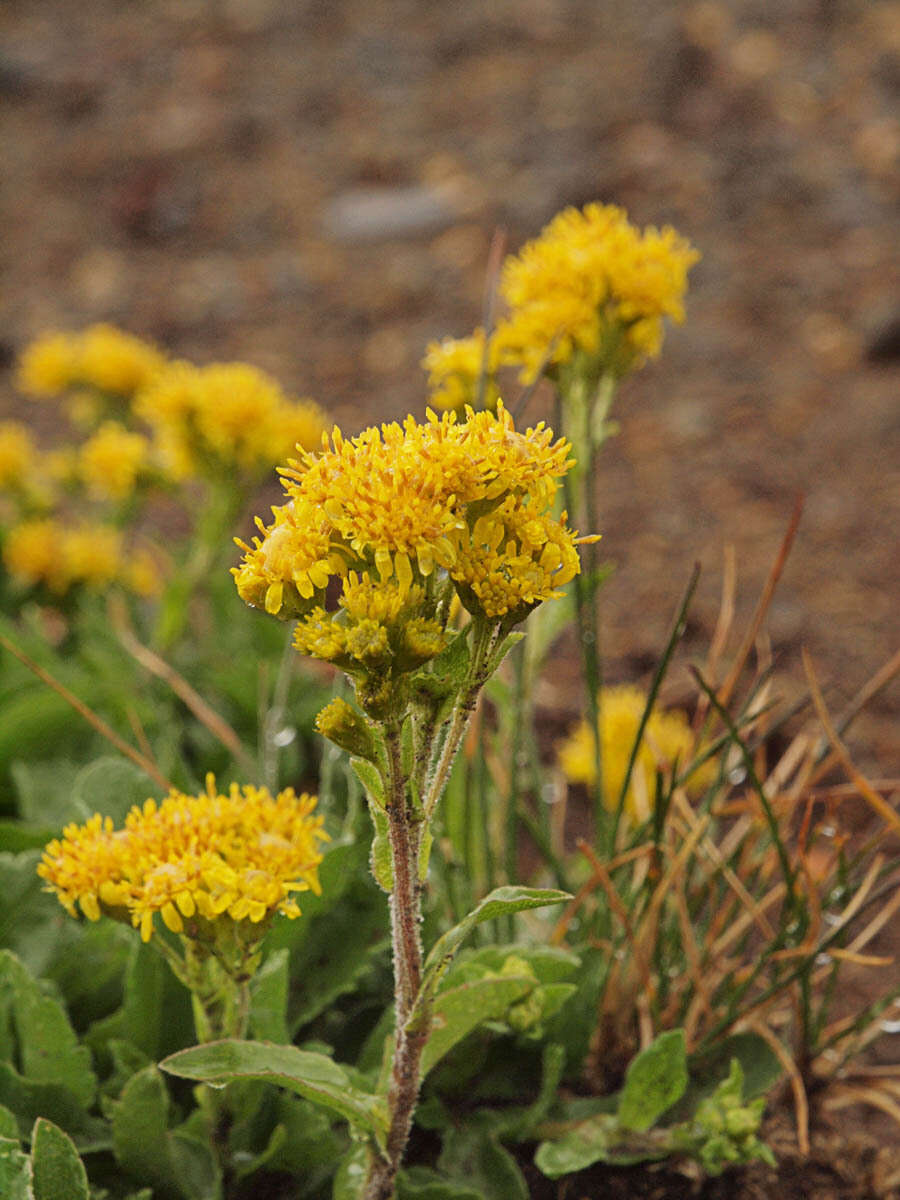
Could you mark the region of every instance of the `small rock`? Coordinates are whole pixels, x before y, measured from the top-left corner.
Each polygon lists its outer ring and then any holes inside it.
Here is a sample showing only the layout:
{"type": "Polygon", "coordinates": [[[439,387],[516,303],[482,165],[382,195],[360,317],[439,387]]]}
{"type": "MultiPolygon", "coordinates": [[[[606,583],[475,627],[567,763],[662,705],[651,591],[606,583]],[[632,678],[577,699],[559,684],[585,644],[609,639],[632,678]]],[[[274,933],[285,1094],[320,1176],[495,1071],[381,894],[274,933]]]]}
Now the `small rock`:
{"type": "Polygon", "coordinates": [[[457,215],[445,198],[435,189],[416,185],[404,187],[354,189],[343,192],[329,203],[323,215],[323,224],[330,235],[340,241],[378,241],[429,235],[453,225],[457,215]]]}

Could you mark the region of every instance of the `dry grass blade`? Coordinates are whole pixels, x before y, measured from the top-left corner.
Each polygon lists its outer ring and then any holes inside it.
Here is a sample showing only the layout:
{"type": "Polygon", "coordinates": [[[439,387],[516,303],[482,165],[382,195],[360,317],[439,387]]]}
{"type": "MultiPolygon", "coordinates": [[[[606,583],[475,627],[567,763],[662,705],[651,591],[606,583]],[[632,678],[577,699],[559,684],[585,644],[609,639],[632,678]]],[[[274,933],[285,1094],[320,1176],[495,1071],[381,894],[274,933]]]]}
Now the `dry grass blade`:
{"type": "Polygon", "coordinates": [[[171,665],[139,641],[130,626],[126,609],[121,597],[110,596],[108,609],[113,627],[122,646],[146,670],[166,683],[202,725],[209,730],[234,757],[245,771],[253,773],[254,764],[242,745],[236,732],[171,665]]]}
{"type": "Polygon", "coordinates": [[[808,1155],[810,1150],[809,1131],[809,1104],[803,1079],[797,1063],[789,1052],[763,1020],[755,1019],[748,1023],[748,1028],[759,1035],[770,1047],[788,1075],[794,1100],[798,1148],[802,1156],[808,1155]]]}
{"type": "Polygon", "coordinates": [[[637,938],[627,907],[620,897],[606,868],[597,856],[590,845],[581,839],[577,846],[589,859],[593,867],[596,880],[603,889],[609,903],[611,910],[620,922],[633,957],[645,994],[649,996],[656,993],[647,961],[637,938]]]}
{"type": "Polygon", "coordinates": [[[775,589],[782,573],[801,519],[803,504],[802,497],[798,497],[790,522],[781,546],[774,562],[744,638],[731,669],[717,695],[720,704],[726,705],[729,701],[749,655],[752,650],[774,594],[775,589]]]}
{"type": "Polygon", "coordinates": [[[834,1086],[834,1094],[828,1096],[824,1102],[824,1106],[830,1111],[837,1111],[858,1104],[868,1105],[879,1109],[885,1112],[900,1125],[900,1103],[894,1100],[881,1089],[873,1086],[868,1088],[854,1087],[841,1084],[834,1086]]]}
{"type": "Polygon", "coordinates": [[[803,655],[803,663],[815,707],[834,753],[849,777],[861,794],[875,811],[895,832],[900,833],[900,815],[869,783],[853,764],[849,754],[834,726],[827,709],[808,654],[804,648],[803,655]]]}
{"type": "Polygon", "coordinates": [[[71,692],[53,676],[23,652],[4,635],[0,634],[0,645],[19,660],[23,665],[52,689],[100,734],[165,790],[171,790],[173,785],[159,770],[154,762],[125,741],[78,697],[71,692]]]}

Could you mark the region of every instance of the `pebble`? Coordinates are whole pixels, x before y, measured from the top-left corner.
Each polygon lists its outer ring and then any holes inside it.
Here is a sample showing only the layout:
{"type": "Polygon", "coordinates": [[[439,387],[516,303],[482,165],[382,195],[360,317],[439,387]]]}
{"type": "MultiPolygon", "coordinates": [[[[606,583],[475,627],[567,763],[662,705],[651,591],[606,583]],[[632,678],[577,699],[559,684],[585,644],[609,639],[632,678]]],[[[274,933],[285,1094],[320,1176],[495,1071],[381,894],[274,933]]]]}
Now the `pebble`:
{"type": "Polygon", "coordinates": [[[325,208],[322,221],[326,232],[336,239],[343,242],[382,241],[434,234],[452,225],[457,214],[442,194],[432,187],[413,186],[350,189],[337,195],[325,208]]]}

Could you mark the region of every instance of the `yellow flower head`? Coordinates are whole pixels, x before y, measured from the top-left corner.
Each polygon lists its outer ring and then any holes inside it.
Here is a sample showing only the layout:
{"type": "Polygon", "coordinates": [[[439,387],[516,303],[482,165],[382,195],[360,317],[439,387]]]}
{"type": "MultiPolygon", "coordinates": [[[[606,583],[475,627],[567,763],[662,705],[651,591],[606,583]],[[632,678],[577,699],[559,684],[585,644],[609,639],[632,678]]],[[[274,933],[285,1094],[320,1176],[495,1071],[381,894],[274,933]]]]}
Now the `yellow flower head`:
{"type": "Polygon", "coordinates": [[[23,391],[34,396],[55,396],[73,388],[91,388],[107,394],[128,398],[147,385],[164,364],[164,357],[154,346],[107,324],[97,324],[77,334],[52,333],[37,339],[25,348],[20,360],[18,382],[23,391]]]}
{"type": "Polygon", "coordinates": [[[496,618],[512,614],[518,621],[542,601],[563,595],[559,589],[580,572],[575,534],[566,527],[566,513],[557,521],[551,514],[538,510],[535,505],[510,496],[500,506],[476,520],[471,530],[467,527],[460,533],[457,560],[450,574],[457,583],[461,600],[468,609],[496,618]]]}
{"type": "Polygon", "coordinates": [[[79,450],[79,473],[90,494],[96,498],[121,501],[132,494],[140,471],[147,461],[150,445],[143,435],[129,431],[116,421],[107,421],[100,428],[79,450]]]}
{"type": "Polygon", "coordinates": [[[123,553],[121,534],[114,527],[95,523],[67,526],[52,518],[38,518],[27,520],[12,528],[6,536],[2,550],[3,562],[10,575],[23,587],[44,586],[56,596],[61,596],[77,585],[97,592],[119,581],[141,594],[151,594],[140,584],[147,581],[146,569],[140,569],[132,579],[132,562],[123,553]]]}
{"type": "Polygon", "coordinates": [[[35,464],[36,454],[34,445],[28,430],[23,424],[14,421],[0,422],[0,489],[17,489],[25,483],[35,464]]]}
{"type": "Polygon", "coordinates": [[[61,545],[64,535],[62,527],[53,519],[32,519],[13,527],[8,533],[3,544],[3,562],[9,574],[22,585],[31,586],[44,583],[54,592],[63,593],[68,586],[69,580],[64,565],[61,545]]]}
{"type": "Polygon", "coordinates": [[[579,353],[603,370],[621,373],[658,353],[662,343],[664,318],[682,322],[688,271],[700,256],[673,228],[639,230],[630,224],[623,209],[591,203],[582,210],[569,208],[557,215],[538,237],[505,261],[500,288],[509,312],[496,331],[497,353],[501,361],[519,364],[525,382],[535,378],[543,361],[563,365],[579,353]]]}
{"type": "Polygon", "coordinates": [[[441,652],[452,583],[469,610],[492,620],[516,621],[542,600],[555,596],[579,569],[575,535],[549,512],[560,479],[570,467],[569,444],[541,425],[520,433],[499,400],[496,412],[467,410],[464,422],[453,412],[371,428],[348,440],[336,428],[317,454],[307,453],[282,472],[289,503],[273,510],[274,520],[250,546],[241,543],[245,559],[233,572],[243,600],[285,619],[301,617],[294,639],[297,650],[334,663],[356,675],[379,672],[387,684],[392,676],[414,669],[441,652]],[[326,587],[337,580],[343,584],[336,611],[326,611],[326,587]]]}
{"type": "Polygon", "coordinates": [[[344,579],[338,614],[329,614],[321,607],[315,608],[297,624],[294,645],[300,652],[332,662],[351,672],[359,670],[403,673],[414,669],[443,650],[445,640],[441,624],[422,615],[425,610],[425,592],[421,586],[403,587],[398,579],[374,580],[365,572],[361,577],[351,571],[344,579]]]}
{"type": "Polygon", "coordinates": [[[311,401],[289,401],[278,383],[264,372],[245,363],[212,364],[203,368],[181,361],[171,365],[136,399],[135,410],[154,429],[172,475],[179,478],[193,472],[221,474],[224,469],[236,467],[245,474],[259,475],[298,447],[305,450],[317,444],[324,427],[321,413],[311,401]]]}
{"type": "MultiPolygon", "coordinates": [[[[625,798],[624,812],[633,823],[640,824],[650,817],[655,796],[657,771],[669,772],[677,759],[680,770],[688,765],[698,752],[695,738],[685,715],[679,710],[663,711],[654,707],[647,722],[625,798]]],[[[646,695],[637,687],[622,685],[602,689],[600,700],[601,756],[604,800],[610,810],[615,812],[647,699],[646,695]]],[[[564,775],[572,782],[593,786],[596,781],[595,742],[588,723],[583,720],[557,752],[564,775]]],[[[711,761],[696,768],[687,781],[686,787],[689,793],[699,794],[711,783],[715,769],[711,761]]]]}
{"type": "Polygon", "coordinates": [[[139,928],[144,942],[152,938],[157,914],[168,930],[213,946],[224,922],[241,923],[249,937],[260,940],[270,919],[278,912],[292,918],[300,914],[294,894],[307,890],[319,891],[318,868],[323,856],[319,844],[327,838],[321,817],[314,815],[316,798],[287,789],[273,798],[267,789],[232,784],[227,794],[219,794],[210,775],[205,792],[195,796],[173,791],[159,804],[151,800],[129,812],[123,829],[115,831],[111,819],[96,815],[83,826],[71,825],[45,849],[38,873],[70,914],[96,920],[105,913],[139,928]]]}
{"type": "Polygon", "coordinates": [[[448,338],[428,344],[422,366],[428,374],[429,402],[439,409],[461,411],[467,406],[475,407],[478,397],[479,382],[484,371],[485,376],[483,406],[494,410],[500,397],[493,377],[500,364],[496,346],[492,339],[485,360],[485,332],[479,327],[469,337],[458,339],[448,338]]]}
{"type": "Polygon", "coordinates": [[[75,336],[61,333],[50,333],[37,338],[26,346],[20,357],[18,368],[17,382],[20,389],[27,394],[37,397],[49,397],[59,395],[67,389],[76,377],[78,359],[77,340],[75,336]]]}

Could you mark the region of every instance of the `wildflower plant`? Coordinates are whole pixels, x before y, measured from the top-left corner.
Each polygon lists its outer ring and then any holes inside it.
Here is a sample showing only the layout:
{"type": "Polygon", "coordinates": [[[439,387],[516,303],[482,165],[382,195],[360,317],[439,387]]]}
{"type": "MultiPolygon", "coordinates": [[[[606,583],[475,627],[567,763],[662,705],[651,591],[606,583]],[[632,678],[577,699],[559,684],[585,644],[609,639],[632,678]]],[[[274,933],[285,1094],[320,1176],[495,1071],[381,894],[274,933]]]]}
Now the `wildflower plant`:
{"type": "Polygon", "coordinates": [[[339,697],[318,715],[318,730],[346,752],[365,787],[374,823],[373,872],[390,899],[395,978],[395,1034],[383,1144],[371,1146],[364,1195],[370,1200],[390,1198],[408,1137],[432,1027],[437,987],[467,929],[490,916],[554,902],[564,893],[508,888],[495,893],[423,958],[419,932],[422,886],[427,874],[435,813],[479,694],[517,636],[512,631],[539,603],[557,596],[580,569],[577,546],[583,541],[552,508],[560,480],[571,466],[568,444],[542,425],[520,433],[500,401],[495,413],[467,411],[463,421],[451,413],[370,429],[349,440],[336,429],[318,454],[308,453],[282,470],[288,503],[275,509],[234,572],[238,591],[247,602],[281,618],[297,620],[293,643],[299,651],[339,666],[353,682],[358,709],[339,697]],[[454,618],[459,606],[469,615],[464,623],[454,618]]]}

